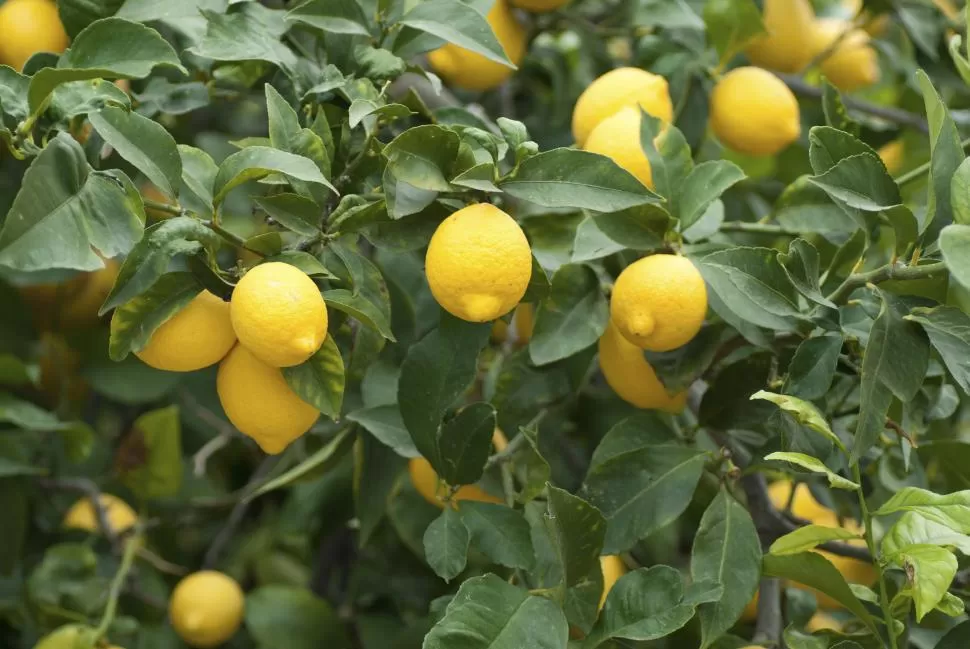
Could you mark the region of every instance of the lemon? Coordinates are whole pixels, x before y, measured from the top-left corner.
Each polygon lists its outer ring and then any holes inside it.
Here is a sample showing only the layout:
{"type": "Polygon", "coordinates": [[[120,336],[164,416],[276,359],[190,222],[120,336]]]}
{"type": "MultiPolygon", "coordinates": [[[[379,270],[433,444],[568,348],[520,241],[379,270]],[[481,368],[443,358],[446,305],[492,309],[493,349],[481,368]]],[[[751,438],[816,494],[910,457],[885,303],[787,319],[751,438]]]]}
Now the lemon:
{"type": "Polygon", "coordinates": [[[903,138],[897,138],[885,144],[876,151],[891,175],[895,175],[902,171],[905,160],[905,146],[903,138]]]}
{"type": "Polygon", "coordinates": [[[604,581],[602,593],[599,604],[599,609],[603,608],[609,592],[620,578],[627,572],[626,566],[620,557],[616,555],[600,556],[600,563],[604,581]]]}
{"type": "MultiPolygon", "coordinates": [[[[433,71],[445,80],[448,84],[471,91],[485,91],[498,86],[514,73],[515,69],[453,44],[449,43],[428,54],[428,60],[433,71]]],[[[507,57],[517,67],[525,56],[527,42],[527,31],[517,20],[506,0],[496,0],[487,16],[487,20],[507,57]]]]}
{"type": "MultiPolygon", "coordinates": [[[[185,307],[156,329],[146,346],[135,354],[145,363],[157,369],[180,372],[194,371],[219,362],[235,344],[235,335],[230,319],[230,305],[205,289],[185,307]]],[[[121,321],[117,311],[112,319],[112,329],[116,328],[121,321]]]]}
{"type": "Polygon", "coordinates": [[[611,321],[598,344],[600,366],[607,383],[622,399],[639,408],[663,410],[667,412],[678,413],[683,410],[686,400],[686,391],[673,395],[668,394],[665,388],[644,356],[642,350],[625,339],[611,321]]]}
{"type": "Polygon", "coordinates": [[[798,103],[793,93],[778,77],[763,69],[754,67],[741,67],[728,72],[716,85],[710,97],[710,120],[713,131],[724,145],[739,152],[757,156],[774,155],[798,139],[801,129],[798,103]]]}
{"type": "Polygon", "coordinates": [[[620,333],[630,342],[643,349],[660,352],[673,350],[689,342],[701,329],[707,310],[706,286],[700,273],[689,259],[676,255],[656,254],[638,260],[626,268],[616,280],[611,297],[611,319],[620,333]]]}
{"type": "Polygon", "coordinates": [[[525,294],[531,277],[532,264],[531,249],[523,231],[509,215],[491,204],[483,203],[468,206],[452,214],[440,224],[431,238],[426,257],[426,274],[434,298],[449,313],[466,321],[477,322],[491,321],[511,311],[525,294]]]}
{"type": "Polygon", "coordinates": [[[784,510],[791,501],[790,511],[795,516],[822,525],[833,527],[838,527],[838,517],[834,512],[817,501],[806,484],[802,483],[796,486],[794,497],[792,497],[792,482],[785,480],[770,483],[768,490],[770,499],[776,508],[784,510]]]}
{"type": "Polygon", "coordinates": [[[525,10],[536,13],[542,13],[552,11],[560,8],[567,4],[571,0],[511,0],[512,5],[525,10]]]}
{"type": "Polygon", "coordinates": [[[511,325],[500,319],[492,323],[491,338],[495,343],[503,343],[511,337],[512,341],[519,345],[526,345],[530,340],[533,332],[534,320],[534,307],[528,303],[521,303],[516,308],[512,318],[511,325]]]}
{"type": "Polygon", "coordinates": [[[176,633],[190,646],[202,649],[218,646],[233,636],[241,625],[244,613],[244,594],[238,583],[227,575],[214,571],[200,571],[184,577],[173,590],[169,604],[169,616],[176,633]]]}
{"type": "Polygon", "coordinates": [[[607,156],[646,186],[652,188],[653,184],[651,166],[641,146],[640,132],[641,114],[639,107],[627,107],[601,121],[590,134],[584,146],[585,150],[607,156]]]}
{"type": "Polygon", "coordinates": [[[9,0],[0,6],[0,34],[4,34],[0,41],[0,65],[7,65],[20,72],[29,58],[34,54],[40,52],[62,53],[68,45],[68,37],[61,22],[55,2],[48,0],[9,0]]]}
{"type": "Polygon", "coordinates": [[[286,263],[271,262],[255,266],[241,279],[233,291],[230,312],[233,327],[240,343],[249,349],[261,361],[275,367],[287,367],[297,365],[309,359],[322,345],[327,335],[328,317],[326,305],[318,288],[304,272],[286,263]]]}
{"type": "Polygon", "coordinates": [[[120,267],[119,262],[113,259],[104,260],[104,268],[82,275],[83,279],[76,278],[67,284],[64,291],[65,300],[60,317],[62,325],[69,328],[80,328],[94,326],[99,320],[98,311],[110,292],[116,280],[120,267]]]}
{"type": "MultiPolygon", "coordinates": [[[[411,482],[417,491],[425,500],[439,508],[444,508],[444,502],[439,496],[439,490],[441,483],[438,475],[428,460],[423,457],[410,458],[408,469],[411,482]]],[[[465,500],[501,504],[504,500],[487,492],[477,484],[461,486],[452,498],[453,502],[465,500]]],[[[508,443],[507,439],[502,431],[496,428],[493,434],[492,445],[496,451],[502,451],[507,447],[508,443]]]]}
{"type": "MultiPolygon", "coordinates": [[[[106,511],[107,520],[113,531],[118,534],[122,533],[134,526],[138,521],[137,513],[123,500],[113,495],[104,493],[100,495],[99,502],[106,511]]],[[[84,498],[75,503],[64,516],[62,527],[70,529],[80,529],[95,533],[99,532],[100,528],[95,510],[90,499],[84,498]]]]}
{"type": "Polygon", "coordinates": [[[225,413],[236,428],[256,441],[263,451],[269,454],[277,454],[312,427],[320,414],[315,408],[301,399],[288,385],[280,369],[263,363],[246,347],[237,344],[221,363],[217,377],[217,391],[225,413]]]}
{"type": "Polygon", "coordinates": [[[842,91],[849,92],[872,85],[880,79],[880,72],[877,53],[870,43],[870,35],[863,30],[852,27],[851,21],[836,19],[819,19],[812,30],[813,38],[813,56],[818,55],[827,50],[844,32],[848,32],[838,43],[833,51],[822,60],[820,66],[822,72],[828,80],[842,91]]]}
{"type": "Polygon", "coordinates": [[[801,71],[812,59],[812,34],[810,28],[815,19],[813,8],[809,0],[764,0],[763,21],[767,33],[753,41],[744,51],[753,64],[782,72],[793,73],[801,71]]]}
{"type": "Polygon", "coordinates": [[[805,629],[810,632],[814,632],[822,630],[831,630],[839,632],[843,631],[843,625],[837,620],[829,614],[822,612],[816,612],[813,616],[806,624],[805,629]]]}
{"type": "Polygon", "coordinates": [[[74,649],[79,646],[89,646],[94,642],[95,630],[87,626],[76,624],[71,624],[60,627],[42,638],[34,645],[34,649],[74,649]]]}
{"type": "Polygon", "coordinates": [[[595,80],[588,86],[578,99],[573,112],[572,129],[575,140],[580,147],[584,147],[587,139],[598,124],[627,106],[640,106],[644,111],[666,123],[673,121],[673,105],[670,97],[668,84],[665,78],[637,68],[621,67],[606,73],[595,80]]]}
{"type": "Polygon", "coordinates": [[[742,612],[741,621],[746,622],[752,622],[756,621],[758,616],[759,594],[757,591],[752,598],[747,604],[742,612]]]}

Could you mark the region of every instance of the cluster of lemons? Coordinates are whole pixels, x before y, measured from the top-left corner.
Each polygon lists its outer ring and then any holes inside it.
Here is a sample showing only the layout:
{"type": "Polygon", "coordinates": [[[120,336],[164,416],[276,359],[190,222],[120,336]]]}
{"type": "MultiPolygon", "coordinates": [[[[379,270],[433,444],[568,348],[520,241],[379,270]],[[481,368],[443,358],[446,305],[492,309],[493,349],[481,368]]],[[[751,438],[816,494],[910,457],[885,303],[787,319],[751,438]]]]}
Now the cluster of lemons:
{"type": "MultiPolygon", "coordinates": [[[[256,266],[247,272],[235,287],[228,303],[204,289],[185,307],[156,329],[145,347],[135,353],[146,364],[161,370],[180,372],[194,371],[221,362],[217,378],[217,389],[222,406],[234,426],[255,440],[266,453],[276,454],[307,431],[317,420],[319,411],[302,400],[288,385],[280,369],[303,363],[316,353],[326,339],[328,322],[327,309],[319,289],[307,275],[294,266],[278,262],[269,262],[256,266]]],[[[117,310],[112,320],[112,329],[120,327],[122,317],[117,310]]]]}

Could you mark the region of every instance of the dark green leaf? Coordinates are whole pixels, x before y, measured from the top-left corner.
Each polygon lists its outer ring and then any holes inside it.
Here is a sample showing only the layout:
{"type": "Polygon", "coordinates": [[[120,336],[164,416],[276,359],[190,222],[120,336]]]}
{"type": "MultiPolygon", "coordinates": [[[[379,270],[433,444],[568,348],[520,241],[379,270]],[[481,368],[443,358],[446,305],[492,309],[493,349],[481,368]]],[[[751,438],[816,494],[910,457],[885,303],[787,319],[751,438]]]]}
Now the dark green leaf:
{"type": "Polygon", "coordinates": [[[535,558],[528,524],[522,514],[511,508],[500,504],[472,501],[468,500],[459,502],[459,510],[462,520],[471,534],[472,545],[496,563],[512,568],[531,570],[535,562],[535,558]]]}
{"type": "Polygon", "coordinates": [[[529,344],[530,357],[535,364],[541,366],[566,358],[596,343],[605,329],[609,316],[608,304],[600,289],[598,278],[592,269],[584,265],[570,264],[560,268],[553,277],[550,295],[540,303],[537,311],[533,336],[529,344]]]}
{"type": "Polygon", "coordinates": [[[333,647],[351,646],[341,620],[326,601],[316,596],[304,586],[269,585],[257,588],[247,594],[245,608],[245,627],[256,642],[262,645],[271,646],[282,643],[289,649],[315,649],[322,641],[333,647]]]}
{"type": "Polygon", "coordinates": [[[246,148],[227,157],[220,166],[214,182],[213,192],[215,205],[221,203],[230,190],[248,181],[262,178],[272,173],[281,173],[295,180],[321,185],[335,192],[336,191],[314,162],[308,158],[265,146],[254,146],[246,148]]]}
{"type": "Polygon", "coordinates": [[[457,0],[428,0],[413,7],[397,23],[432,35],[510,67],[515,67],[506,55],[484,15],[469,5],[457,0]]]}
{"type": "Polygon", "coordinates": [[[934,649],[962,649],[970,644],[970,619],[950,629],[940,640],[936,645],[934,649]]]}
{"type": "Polygon", "coordinates": [[[858,136],[860,128],[859,124],[851,118],[843,101],[841,94],[835,86],[823,77],[822,88],[823,93],[822,100],[822,105],[827,125],[836,129],[858,136]]]}
{"type": "Polygon", "coordinates": [[[354,0],[309,0],[298,5],[285,16],[287,20],[301,23],[312,26],[327,32],[365,36],[370,36],[367,19],[359,4],[354,0]]]}
{"type": "Polygon", "coordinates": [[[390,448],[403,457],[409,458],[416,457],[420,455],[405,427],[398,406],[394,404],[371,407],[354,411],[347,415],[347,419],[358,423],[382,443],[390,448]]]}
{"type": "Polygon", "coordinates": [[[461,517],[452,507],[445,507],[436,520],[429,525],[424,535],[424,546],[426,559],[435,573],[447,582],[454,578],[464,570],[470,541],[470,534],[461,517]]]}
{"type": "Polygon", "coordinates": [[[452,189],[447,179],[458,152],[459,140],[457,133],[445,127],[434,125],[423,125],[408,130],[394,139],[384,148],[383,153],[395,178],[419,189],[438,192],[452,189]]]}
{"type": "Polygon", "coordinates": [[[673,214],[679,219],[681,230],[685,230],[698,221],[713,202],[717,199],[729,188],[745,178],[744,172],[734,163],[724,160],[705,161],[693,168],[680,187],[677,202],[678,207],[673,214]]]}
{"type": "Polygon", "coordinates": [[[174,198],[181,181],[182,173],[181,159],[174,139],[163,126],[138,114],[118,108],[106,108],[100,112],[89,115],[89,120],[102,138],[117,151],[120,156],[132,164],[166,195],[174,198]]]}
{"type": "Polygon", "coordinates": [[[594,215],[597,227],[605,234],[616,242],[632,249],[648,251],[658,249],[664,246],[665,236],[673,222],[672,217],[662,206],[651,204],[646,204],[615,212],[594,215]]]}
{"type": "Polygon", "coordinates": [[[693,168],[692,152],[681,131],[672,125],[664,125],[656,118],[641,110],[640,135],[641,146],[650,164],[652,176],[657,193],[667,198],[671,204],[675,203],[681,191],[681,185],[688,176],[693,168]]]}
{"type": "Polygon", "coordinates": [[[309,474],[321,473],[341,462],[347,453],[351,452],[355,439],[350,428],[341,431],[326,444],[296,466],[277,477],[273,478],[262,484],[245,496],[244,500],[248,502],[260,496],[275,490],[286,487],[304,478],[309,474]]]}
{"type": "Polygon", "coordinates": [[[343,399],[345,379],[344,366],[340,351],[332,336],[328,335],[320,349],[306,361],[296,366],[283,368],[282,373],[291,389],[303,400],[313,406],[332,419],[339,418],[343,399]]]}
{"type": "Polygon", "coordinates": [[[784,389],[785,393],[807,400],[819,399],[827,393],[832,383],[843,343],[842,334],[827,333],[815,337],[809,338],[800,343],[790,363],[784,389]]]}
{"type": "Polygon", "coordinates": [[[109,347],[109,355],[112,360],[121,361],[131,352],[139,351],[147,345],[154,331],[191,302],[203,289],[192,273],[184,272],[164,274],[148,290],[117,308],[112,317],[109,347]]]}
{"type": "Polygon", "coordinates": [[[374,303],[359,294],[355,295],[352,291],[341,289],[332,290],[324,291],[323,295],[328,306],[344,312],[358,320],[363,324],[373,329],[389,340],[395,340],[386,317],[374,303]]]}
{"type": "Polygon", "coordinates": [[[472,484],[481,479],[485,465],[491,450],[491,441],[496,426],[495,411],[491,404],[479,402],[463,408],[457,415],[442,426],[437,439],[438,453],[438,462],[433,464],[440,477],[451,485],[461,485],[472,484]]]}
{"type": "Polygon", "coordinates": [[[715,326],[704,327],[691,341],[679,348],[668,352],[656,352],[644,351],[644,356],[669,393],[675,394],[686,389],[705,373],[710,367],[721,347],[732,335],[726,328],[715,326]]]}
{"type": "Polygon", "coordinates": [[[188,199],[194,198],[201,206],[197,208],[200,213],[207,214],[212,213],[213,201],[213,184],[219,168],[207,153],[199,149],[186,145],[178,145],[182,166],[182,189],[180,193],[180,198],[184,203],[188,199]]]}
{"type": "Polygon", "coordinates": [[[789,279],[795,287],[803,296],[820,305],[835,308],[835,304],[825,297],[821,292],[819,280],[820,275],[818,251],[813,245],[804,239],[798,237],[789,244],[788,254],[780,253],[777,258],[789,279]]]}
{"type": "Polygon", "coordinates": [[[355,476],[355,513],[360,523],[359,536],[359,546],[366,546],[376,531],[387,509],[388,501],[403,470],[408,463],[392,449],[384,445],[371,435],[361,434],[358,438],[358,449],[355,476]]]}
{"type": "Polygon", "coordinates": [[[599,560],[606,531],[606,522],[600,512],[588,502],[561,489],[548,484],[548,512],[545,522],[561,572],[564,587],[568,588],[580,583],[593,569],[599,569],[599,560]]]}
{"type": "Polygon", "coordinates": [[[263,61],[287,68],[294,68],[298,58],[280,40],[290,25],[284,21],[285,11],[266,8],[259,3],[232,3],[227,11],[201,11],[207,22],[205,33],[189,51],[198,56],[219,61],[263,61]]]}
{"type": "Polygon", "coordinates": [[[919,323],[929,337],[930,341],[953,378],[965,393],[970,393],[970,316],[956,308],[948,306],[940,306],[933,308],[916,308],[905,319],[919,323]]]}
{"type": "Polygon", "coordinates": [[[830,169],[822,174],[809,178],[812,182],[821,188],[833,199],[849,207],[867,211],[880,211],[900,204],[901,200],[896,183],[889,175],[884,165],[877,156],[869,153],[861,153],[841,159],[830,169]]]}

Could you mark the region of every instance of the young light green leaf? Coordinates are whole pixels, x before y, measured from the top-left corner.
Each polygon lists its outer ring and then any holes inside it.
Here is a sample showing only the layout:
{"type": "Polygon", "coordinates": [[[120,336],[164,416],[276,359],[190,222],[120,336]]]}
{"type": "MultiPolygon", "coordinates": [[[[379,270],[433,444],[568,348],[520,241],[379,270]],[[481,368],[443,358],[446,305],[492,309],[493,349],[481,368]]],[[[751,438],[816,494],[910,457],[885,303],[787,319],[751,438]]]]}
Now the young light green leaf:
{"type": "Polygon", "coordinates": [[[764,400],[773,403],[790,415],[801,424],[819,433],[830,440],[840,448],[844,448],[842,442],[833,431],[820,411],[811,403],[793,396],[778,394],[762,390],[750,396],[750,400],[764,400]]]}
{"type": "Polygon", "coordinates": [[[725,64],[754,39],[766,32],[758,6],[750,0],[707,0],[704,5],[703,16],[708,36],[717,51],[720,63],[725,64]]]}
{"type": "Polygon", "coordinates": [[[779,538],[770,546],[769,553],[776,555],[787,555],[810,551],[822,544],[831,541],[841,541],[859,539],[859,535],[846,529],[815,524],[811,524],[799,528],[779,538]]]}
{"type": "Polygon", "coordinates": [[[884,516],[899,512],[908,511],[915,512],[932,521],[964,534],[970,534],[970,490],[956,492],[944,495],[916,487],[905,487],[896,493],[873,514],[877,516],[884,516]]]}
{"type": "Polygon", "coordinates": [[[940,603],[955,577],[958,567],[957,559],[949,550],[928,544],[917,544],[902,548],[887,559],[903,568],[912,587],[912,594],[916,609],[917,621],[920,621],[940,603]]]}
{"type": "Polygon", "coordinates": [[[296,366],[282,368],[283,375],[291,389],[304,401],[310,404],[332,419],[339,419],[344,393],[345,378],[344,365],[340,351],[332,336],[328,335],[317,352],[306,361],[296,366]]]}
{"type": "Polygon", "coordinates": [[[925,239],[929,242],[934,241],[942,229],[953,221],[951,198],[951,181],[955,173],[966,157],[963,151],[959,133],[946,105],[924,71],[918,70],[916,77],[923,94],[930,131],[930,164],[926,215],[922,221],[925,239]]]}
{"type": "Polygon", "coordinates": [[[451,507],[445,507],[439,516],[428,527],[423,537],[425,554],[428,563],[438,576],[448,582],[460,574],[465,568],[470,540],[470,533],[460,515],[451,507]]]}
{"type": "Polygon", "coordinates": [[[852,481],[842,477],[833,472],[818,459],[803,453],[785,452],[775,452],[765,456],[765,460],[772,461],[783,461],[795,464],[810,471],[824,474],[827,478],[831,487],[840,489],[851,490],[856,490],[860,489],[860,485],[852,481]]]}
{"type": "Polygon", "coordinates": [[[896,521],[883,538],[881,545],[882,551],[885,556],[891,556],[898,553],[901,549],[911,545],[926,544],[944,547],[953,547],[959,550],[962,554],[970,556],[970,536],[954,530],[947,526],[913,511],[907,511],[896,521]]]}

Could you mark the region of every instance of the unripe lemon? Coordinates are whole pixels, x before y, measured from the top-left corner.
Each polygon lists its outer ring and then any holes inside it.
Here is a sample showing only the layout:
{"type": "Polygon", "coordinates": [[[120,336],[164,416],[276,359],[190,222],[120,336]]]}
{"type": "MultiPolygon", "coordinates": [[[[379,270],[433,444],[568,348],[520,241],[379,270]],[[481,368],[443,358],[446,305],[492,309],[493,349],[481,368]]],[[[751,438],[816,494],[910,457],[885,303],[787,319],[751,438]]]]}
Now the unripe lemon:
{"type": "MultiPolygon", "coordinates": [[[[440,478],[428,460],[423,457],[410,458],[408,469],[411,481],[416,490],[425,500],[439,508],[444,509],[444,502],[439,496],[440,478]]],[[[504,500],[487,492],[477,484],[461,486],[452,498],[453,502],[465,500],[501,504],[504,500]]],[[[493,434],[492,445],[496,451],[502,451],[507,447],[508,443],[507,439],[502,431],[496,428],[493,434]]]]}
{"type": "Polygon", "coordinates": [[[536,13],[542,13],[552,11],[558,9],[567,4],[571,0],[511,0],[511,4],[516,7],[536,13]]]}
{"type": "Polygon", "coordinates": [[[600,556],[601,569],[603,576],[603,590],[599,604],[599,609],[603,608],[609,592],[620,578],[627,572],[626,566],[620,557],[616,555],[600,556]]]}
{"type": "MultiPolygon", "coordinates": [[[[154,368],[167,371],[184,372],[193,371],[215,364],[225,357],[235,343],[236,338],[230,319],[230,305],[205,289],[185,307],[156,329],[146,346],[135,354],[144,362],[154,368]]],[[[112,318],[112,330],[121,324],[121,319],[117,310],[112,318]]]]}
{"type": "Polygon", "coordinates": [[[673,395],[668,393],[645,358],[642,350],[625,339],[611,322],[598,343],[600,367],[608,384],[622,399],[639,408],[650,409],[657,409],[672,413],[678,413],[682,411],[686,402],[686,391],[673,395]]]}
{"type": "MultiPolygon", "coordinates": [[[[116,534],[124,533],[138,522],[137,514],[125,501],[113,495],[104,493],[100,495],[99,502],[105,510],[109,525],[116,534]]],[[[99,532],[100,528],[95,510],[89,498],[83,498],[75,503],[64,516],[62,527],[70,529],[80,529],[95,533],[99,532]]]]}
{"type": "Polygon", "coordinates": [[[585,150],[609,157],[619,166],[626,170],[648,187],[653,188],[651,166],[641,146],[640,132],[641,114],[639,107],[629,106],[601,121],[588,137],[584,146],[585,150]]]}
{"type": "Polygon", "coordinates": [[[898,174],[902,170],[905,159],[905,144],[903,138],[897,138],[885,144],[876,151],[886,167],[888,172],[892,175],[898,174]]]}
{"type": "Polygon", "coordinates": [[[235,427],[256,441],[263,451],[269,454],[279,454],[293,441],[310,429],[319,416],[319,412],[312,406],[304,401],[289,387],[280,369],[265,364],[244,346],[236,345],[225,358],[220,365],[217,377],[217,391],[225,413],[235,427]]]}
{"type": "Polygon", "coordinates": [[[83,641],[87,645],[91,644],[94,640],[95,634],[95,630],[89,627],[78,624],[71,624],[60,627],[42,638],[34,645],[34,649],[74,649],[78,646],[86,646],[81,644],[83,641]]]}
{"type": "Polygon", "coordinates": [[[741,67],[728,72],[716,85],[710,97],[710,120],[713,131],[726,146],[739,152],[755,156],[774,155],[799,138],[801,128],[798,103],[793,93],[778,77],[763,69],[754,67],[741,67]]]}
{"type": "MultiPolygon", "coordinates": [[[[449,84],[471,91],[485,91],[500,85],[514,73],[515,69],[453,44],[449,43],[428,54],[428,61],[433,71],[444,79],[449,84]]],[[[517,20],[506,0],[496,0],[487,16],[488,23],[492,28],[508,59],[517,67],[525,56],[527,41],[527,31],[517,20]]]]}
{"type": "Polygon", "coordinates": [[[233,327],[240,343],[263,362],[275,367],[295,366],[309,359],[322,345],[327,335],[328,317],[326,305],[318,288],[304,272],[286,263],[271,262],[255,266],[239,281],[232,294],[230,313],[233,327]]]}
{"type": "Polygon", "coordinates": [[[707,299],[706,286],[700,273],[688,258],[675,255],[658,254],[640,259],[626,268],[616,280],[611,299],[611,319],[620,333],[630,342],[643,349],[660,352],[673,350],[689,342],[699,331],[707,312],[707,299]]]}
{"type": "Polygon", "coordinates": [[[668,84],[665,78],[637,68],[623,67],[608,72],[593,81],[580,96],[575,106],[572,121],[572,131],[577,144],[582,147],[596,126],[605,119],[613,115],[626,106],[640,106],[644,111],[668,124],[673,118],[673,105],[670,97],[668,84]]]}
{"type": "Polygon", "coordinates": [[[28,59],[35,53],[44,52],[62,53],[68,45],[68,37],[60,20],[56,4],[50,0],[9,0],[0,6],[0,65],[7,65],[18,71],[22,70],[28,59]]]}
{"type": "Polygon", "coordinates": [[[173,590],[169,604],[169,617],[176,632],[188,645],[200,649],[206,649],[220,645],[234,635],[242,623],[244,612],[244,594],[238,583],[227,575],[214,571],[200,571],[184,577],[173,590]]]}
{"type": "Polygon", "coordinates": [[[812,59],[812,35],[810,27],[816,19],[810,0],[764,0],[763,21],[767,33],[755,40],[746,48],[745,52],[752,63],[758,66],[783,72],[792,73],[801,71],[812,59]]]}
{"type": "Polygon", "coordinates": [[[67,284],[64,291],[65,301],[61,316],[61,322],[64,327],[90,327],[99,321],[98,311],[113,287],[120,268],[119,262],[113,259],[106,259],[102,269],[88,273],[80,278],[76,278],[67,284]]]}
{"type": "Polygon", "coordinates": [[[511,311],[524,296],[531,277],[532,264],[531,249],[523,231],[511,216],[491,204],[481,203],[466,207],[452,214],[439,225],[430,241],[426,257],[426,272],[431,291],[439,305],[454,316],[470,322],[484,322],[493,320],[511,311]]]}
{"type": "Polygon", "coordinates": [[[830,82],[844,92],[850,92],[876,83],[880,77],[880,72],[877,53],[870,43],[870,35],[864,31],[853,27],[850,21],[835,19],[819,19],[812,30],[813,38],[813,57],[823,52],[844,33],[848,30],[835,47],[834,51],[827,55],[820,64],[821,71],[830,82]]]}

